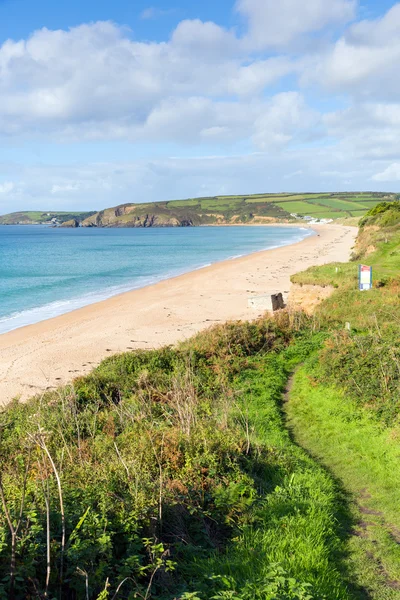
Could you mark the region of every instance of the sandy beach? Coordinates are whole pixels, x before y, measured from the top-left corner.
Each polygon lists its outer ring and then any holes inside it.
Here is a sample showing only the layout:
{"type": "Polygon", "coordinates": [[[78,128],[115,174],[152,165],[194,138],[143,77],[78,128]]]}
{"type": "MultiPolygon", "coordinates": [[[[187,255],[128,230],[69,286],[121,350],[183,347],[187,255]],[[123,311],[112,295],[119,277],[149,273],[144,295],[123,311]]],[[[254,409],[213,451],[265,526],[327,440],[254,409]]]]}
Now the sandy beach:
{"type": "Polygon", "coordinates": [[[253,319],[260,313],[248,307],[248,297],[281,292],[286,296],[290,289],[290,276],[312,265],[319,265],[334,261],[347,261],[357,233],[357,228],[335,225],[319,225],[312,227],[317,234],[293,245],[256,253],[233,260],[225,261],[139,290],[135,290],[46,321],[18,329],[0,336],[0,404],[5,404],[15,397],[25,399],[33,395],[69,382],[76,376],[87,373],[103,359],[111,354],[138,348],[151,348],[174,343],[188,337],[212,324],[232,319],[253,319]]]}

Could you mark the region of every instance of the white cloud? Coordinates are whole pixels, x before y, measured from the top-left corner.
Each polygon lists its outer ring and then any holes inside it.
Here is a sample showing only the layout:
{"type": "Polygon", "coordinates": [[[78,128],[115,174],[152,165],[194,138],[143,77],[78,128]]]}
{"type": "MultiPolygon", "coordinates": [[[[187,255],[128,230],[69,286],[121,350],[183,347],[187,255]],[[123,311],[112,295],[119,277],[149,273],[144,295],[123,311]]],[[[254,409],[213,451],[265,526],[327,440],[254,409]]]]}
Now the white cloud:
{"type": "Polygon", "coordinates": [[[400,181],[400,162],[396,162],[391,164],[385,169],[383,171],[373,175],[372,180],[376,181],[385,182],[389,182],[400,181]]]}
{"type": "MultiPolygon", "coordinates": [[[[185,20],[178,25],[168,42],[146,43],[133,41],[128,31],[110,22],[100,22],[76,27],[66,31],[52,31],[45,29],[35,32],[29,39],[16,42],[9,40],[0,47],[0,135],[41,135],[64,141],[79,139],[119,139],[142,140],[169,104],[182,108],[187,104],[186,113],[191,115],[195,104],[215,104],[210,114],[215,115],[228,97],[235,101],[248,96],[261,96],[269,86],[297,68],[289,58],[281,57],[251,60],[243,50],[241,42],[233,33],[211,22],[191,21],[185,20]]],[[[166,126],[159,129],[160,139],[164,139],[167,129],[170,140],[180,140],[184,129],[193,130],[182,114],[169,114],[176,127],[166,126]]],[[[224,123],[202,123],[201,130],[216,127],[226,127],[224,123]]],[[[152,140],[156,132],[151,130],[152,140]]]]}
{"type": "Polygon", "coordinates": [[[330,90],[342,93],[349,93],[355,97],[362,99],[397,99],[400,92],[400,80],[398,76],[398,66],[400,58],[400,4],[395,4],[386,14],[376,20],[365,20],[350,27],[329,52],[311,62],[305,82],[310,81],[317,81],[330,90]]]}
{"type": "Polygon", "coordinates": [[[81,185],[79,183],[75,182],[69,182],[71,183],[57,184],[52,185],[50,192],[52,194],[59,194],[75,192],[79,191],[81,189],[81,185]]]}
{"type": "Polygon", "coordinates": [[[185,20],[180,22],[172,34],[170,44],[172,50],[179,56],[183,57],[185,52],[187,57],[200,59],[204,61],[215,63],[220,63],[222,58],[231,58],[242,54],[238,39],[233,32],[227,30],[212,22],[203,22],[198,19],[193,20],[185,20]]]}
{"type": "Polygon", "coordinates": [[[329,136],[336,139],[343,152],[347,154],[351,161],[354,157],[392,160],[400,156],[400,103],[384,102],[366,102],[358,101],[345,110],[336,111],[323,116],[323,122],[329,136]]]}
{"type": "Polygon", "coordinates": [[[303,97],[297,92],[286,92],[277,95],[268,103],[260,116],[255,123],[255,132],[253,136],[253,140],[257,147],[263,150],[273,147],[286,145],[296,137],[301,137],[317,120],[316,115],[307,107],[303,97]]]}
{"type": "Polygon", "coordinates": [[[5,194],[3,195],[9,194],[13,191],[15,187],[14,183],[10,181],[7,181],[3,183],[0,183],[0,194],[5,194]]]}
{"type": "Polygon", "coordinates": [[[259,48],[275,47],[280,48],[288,45],[304,34],[320,31],[328,26],[346,23],[355,16],[356,0],[307,0],[303,2],[296,0],[245,0],[238,0],[236,6],[238,11],[248,20],[249,28],[247,39],[249,45],[259,48]]]}
{"type": "Polygon", "coordinates": [[[283,77],[296,72],[299,67],[295,62],[286,57],[273,57],[265,60],[256,60],[248,64],[226,71],[222,81],[227,93],[236,95],[240,97],[250,96],[261,93],[265,88],[276,83],[283,77]]]}

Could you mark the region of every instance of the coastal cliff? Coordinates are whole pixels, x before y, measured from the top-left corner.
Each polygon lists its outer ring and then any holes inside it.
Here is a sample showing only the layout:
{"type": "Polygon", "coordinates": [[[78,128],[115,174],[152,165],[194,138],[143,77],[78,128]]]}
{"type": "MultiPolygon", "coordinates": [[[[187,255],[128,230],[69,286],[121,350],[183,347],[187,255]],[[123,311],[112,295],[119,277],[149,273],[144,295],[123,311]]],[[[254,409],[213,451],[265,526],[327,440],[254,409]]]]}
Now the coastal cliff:
{"type": "Polygon", "coordinates": [[[190,227],[202,225],[217,225],[272,222],[279,220],[283,221],[291,218],[287,212],[270,202],[249,203],[247,199],[241,198],[239,202],[225,201],[219,198],[205,199],[201,199],[141,204],[125,204],[103,210],[89,217],[82,222],[82,227],[113,227],[126,228],[130,227],[139,228],[162,227],[190,227]]]}
{"type": "Polygon", "coordinates": [[[82,223],[82,227],[188,227],[202,225],[226,225],[259,224],[278,222],[292,222],[297,220],[316,221],[323,219],[350,218],[364,215],[372,203],[382,200],[383,193],[352,193],[290,194],[264,194],[229,196],[220,196],[193,198],[152,203],[126,203],[103,210],[85,219],[82,223]]]}
{"type": "Polygon", "coordinates": [[[196,216],[184,215],[177,214],[173,211],[168,211],[156,205],[128,205],[130,204],[104,210],[97,213],[84,220],[81,227],[102,227],[139,228],[162,227],[188,227],[200,224],[196,216]]]}

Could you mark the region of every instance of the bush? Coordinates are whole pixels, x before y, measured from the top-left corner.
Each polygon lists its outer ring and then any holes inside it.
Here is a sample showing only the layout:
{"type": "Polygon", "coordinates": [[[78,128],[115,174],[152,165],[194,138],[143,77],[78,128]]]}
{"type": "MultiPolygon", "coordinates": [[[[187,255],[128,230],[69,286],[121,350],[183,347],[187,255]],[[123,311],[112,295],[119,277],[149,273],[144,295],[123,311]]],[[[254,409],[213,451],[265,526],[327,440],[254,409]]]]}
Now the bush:
{"type": "Polygon", "coordinates": [[[369,210],[359,223],[360,229],[368,225],[377,225],[384,227],[394,226],[400,222],[400,203],[398,200],[393,202],[381,202],[369,210]]]}
{"type": "Polygon", "coordinates": [[[290,328],[282,329],[272,320],[264,319],[254,323],[231,323],[213,328],[177,349],[167,348],[150,351],[137,351],[108,358],[88,376],[79,378],[71,385],[24,404],[15,403],[3,411],[1,421],[0,453],[1,457],[0,490],[3,494],[3,508],[0,515],[0,599],[13,595],[18,599],[46,594],[53,598],[60,590],[64,599],[83,598],[89,585],[89,598],[114,592],[122,580],[131,581],[120,589],[118,598],[127,598],[132,587],[144,596],[150,583],[154,597],[172,597],[176,583],[173,573],[174,559],[201,555],[225,544],[258,498],[257,486],[249,470],[248,444],[242,424],[230,416],[235,406],[235,395],[229,383],[254,354],[263,355],[287,346],[291,338],[290,328]],[[6,514],[19,530],[13,578],[7,579],[11,561],[11,531],[6,514]],[[48,553],[50,553],[49,578],[46,585],[48,553]]]}
{"type": "Polygon", "coordinates": [[[330,337],[326,342],[323,350],[319,356],[320,376],[322,381],[328,381],[340,386],[363,406],[375,412],[378,417],[387,423],[392,422],[398,417],[400,405],[400,345],[397,337],[388,336],[383,337],[378,334],[350,334],[346,332],[338,332],[330,337]]]}

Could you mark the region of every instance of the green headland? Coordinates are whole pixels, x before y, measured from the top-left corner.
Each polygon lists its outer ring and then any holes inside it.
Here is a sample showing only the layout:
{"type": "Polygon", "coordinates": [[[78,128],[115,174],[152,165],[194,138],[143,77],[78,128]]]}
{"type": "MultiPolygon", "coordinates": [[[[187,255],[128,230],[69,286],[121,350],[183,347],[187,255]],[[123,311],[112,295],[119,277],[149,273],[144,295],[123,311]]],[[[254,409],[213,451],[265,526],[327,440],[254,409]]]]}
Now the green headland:
{"type": "Polygon", "coordinates": [[[0,225],[21,225],[50,224],[59,225],[71,221],[76,221],[79,223],[94,214],[93,212],[77,212],[77,213],[50,211],[20,211],[0,216],[0,225]]]}
{"type": "Polygon", "coordinates": [[[315,220],[326,219],[352,219],[355,223],[379,202],[396,200],[397,194],[374,192],[348,192],[350,193],[278,194],[264,194],[233,196],[219,196],[149,203],[128,203],[96,212],[86,213],[32,212],[17,212],[0,217],[0,225],[9,224],[33,224],[42,223],[65,224],[72,227],[80,224],[85,227],[146,227],[193,226],[215,224],[240,224],[263,223],[278,221],[294,221],[308,217],[315,220]]]}

